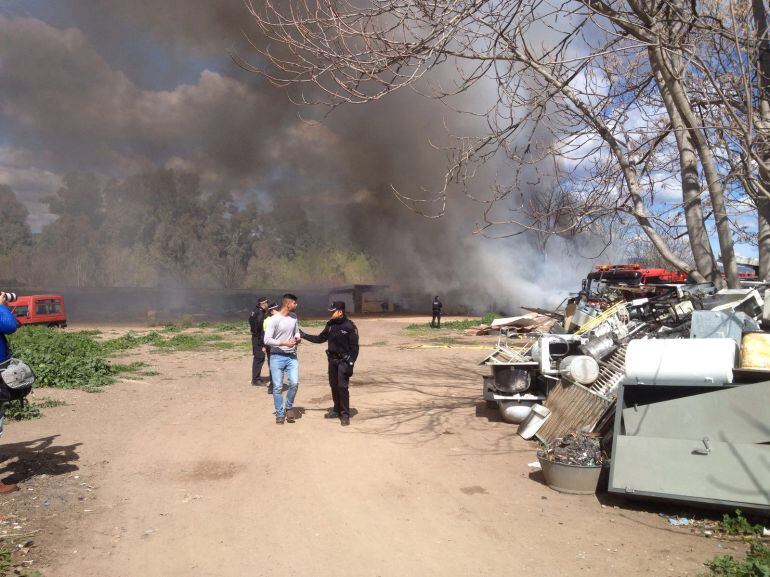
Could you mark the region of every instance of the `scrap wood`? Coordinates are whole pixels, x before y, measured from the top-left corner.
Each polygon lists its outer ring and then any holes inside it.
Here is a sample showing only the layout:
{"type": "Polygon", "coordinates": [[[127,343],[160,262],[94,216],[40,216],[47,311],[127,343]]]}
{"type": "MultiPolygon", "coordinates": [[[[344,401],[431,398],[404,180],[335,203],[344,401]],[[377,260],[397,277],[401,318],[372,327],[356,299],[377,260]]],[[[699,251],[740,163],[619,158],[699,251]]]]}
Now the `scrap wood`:
{"type": "Polygon", "coordinates": [[[564,315],[555,311],[552,311],[535,307],[530,307],[522,306],[521,308],[536,314],[549,317],[555,320],[560,321],[564,319],[564,315]]]}
{"type": "Polygon", "coordinates": [[[416,344],[414,345],[404,345],[397,348],[401,350],[430,349],[437,349],[441,348],[452,349],[460,349],[483,350],[490,350],[495,347],[491,345],[464,345],[442,344],[416,344]]]}
{"type": "Polygon", "coordinates": [[[488,335],[491,330],[494,329],[490,326],[484,325],[480,325],[480,326],[467,329],[464,331],[465,335],[470,336],[483,336],[488,335]]]}
{"type": "Polygon", "coordinates": [[[529,313],[521,316],[495,319],[491,325],[481,325],[477,327],[473,327],[465,331],[468,336],[480,336],[489,334],[489,332],[505,329],[509,332],[525,333],[532,332],[548,332],[552,327],[556,320],[550,316],[537,313],[529,313]]]}

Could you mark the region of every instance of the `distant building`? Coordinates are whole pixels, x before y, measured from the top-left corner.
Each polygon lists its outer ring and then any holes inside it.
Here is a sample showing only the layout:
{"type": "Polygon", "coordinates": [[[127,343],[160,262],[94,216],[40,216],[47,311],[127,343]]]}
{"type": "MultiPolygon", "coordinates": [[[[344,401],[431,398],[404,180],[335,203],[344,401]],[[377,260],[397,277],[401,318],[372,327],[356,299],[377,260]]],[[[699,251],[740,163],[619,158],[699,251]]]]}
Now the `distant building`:
{"type": "Polygon", "coordinates": [[[354,284],[331,289],[329,293],[329,301],[341,301],[345,302],[347,312],[354,314],[393,312],[393,303],[389,301],[387,293],[388,285],[374,285],[354,284]]]}

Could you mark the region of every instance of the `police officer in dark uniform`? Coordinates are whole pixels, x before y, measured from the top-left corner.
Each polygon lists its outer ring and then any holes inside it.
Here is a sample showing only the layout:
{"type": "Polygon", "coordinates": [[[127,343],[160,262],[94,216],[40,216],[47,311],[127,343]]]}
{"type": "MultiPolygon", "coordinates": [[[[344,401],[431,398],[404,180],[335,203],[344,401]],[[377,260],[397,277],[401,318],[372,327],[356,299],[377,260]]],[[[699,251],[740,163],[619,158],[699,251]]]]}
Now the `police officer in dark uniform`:
{"type": "Polygon", "coordinates": [[[341,301],[334,301],[328,310],[333,314],[322,332],[317,336],[309,335],[301,331],[302,338],[313,343],[322,343],[327,341],[328,375],[334,406],[325,414],[325,418],[340,418],[342,427],[350,424],[349,387],[349,380],[353,373],[354,365],[359,354],[358,332],[356,326],[345,314],[345,303],[341,301]]]}
{"type": "Polygon", "coordinates": [[[438,296],[435,296],[435,297],[432,303],[432,318],[430,327],[439,328],[441,324],[442,304],[438,296]],[[433,324],[437,322],[437,325],[433,324]]]}
{"type": "Polygon", "coordinates": [[[261,377],[261,371],[265,360],[264,345],[264,321],[268,305],[268,298],[261,297],[258,301],[257,305],[250,315],[249,322],[251,334],[253,358],[251,385],[260,385],[264,383],[261,377]]]}

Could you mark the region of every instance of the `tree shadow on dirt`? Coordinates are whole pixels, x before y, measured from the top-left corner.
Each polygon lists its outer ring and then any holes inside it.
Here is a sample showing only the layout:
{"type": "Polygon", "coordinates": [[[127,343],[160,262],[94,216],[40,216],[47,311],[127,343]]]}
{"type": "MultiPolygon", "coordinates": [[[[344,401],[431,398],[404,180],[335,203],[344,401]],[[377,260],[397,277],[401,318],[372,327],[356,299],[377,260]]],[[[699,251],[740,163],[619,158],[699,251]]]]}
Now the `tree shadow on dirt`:
{"type": "Polygon", "coordinates": [[[55,435],[30,441],[0,445],[0,479],[6,483],[19,483],[29,479],[34,476],[44,474],[52,476],[70,473],[80,468],[74,463],[80,459],[75,449],[82,444],[77,443],[69,445],[55,445],[54,441],[59,435],[55,435]]]}
{"type": "MultiPolygon", "coordinates": [[[[454,359],[422,359],[418,362],[397,366],[389,366],[386,371],[364,373],[351,384],[351,397],[365,400],[369,408],[362,411],[357,420],[367,426],[361,431],[370,434],[399,436],[403,442],[420,444],[448,435],[457,434],[463,429],[472,429],[484,432],[490,423],[502,422],[498,411],[486,407],[483,397],[482,367],[454,359]]],[[[483,449],[459,449],[457,456],[482,451],[486,454],[519,452],[523,449],[512,444],[516,429],[513,425],[502,433],[500,429],[489,429],[490,433],[483,441],[483,449]]]]}

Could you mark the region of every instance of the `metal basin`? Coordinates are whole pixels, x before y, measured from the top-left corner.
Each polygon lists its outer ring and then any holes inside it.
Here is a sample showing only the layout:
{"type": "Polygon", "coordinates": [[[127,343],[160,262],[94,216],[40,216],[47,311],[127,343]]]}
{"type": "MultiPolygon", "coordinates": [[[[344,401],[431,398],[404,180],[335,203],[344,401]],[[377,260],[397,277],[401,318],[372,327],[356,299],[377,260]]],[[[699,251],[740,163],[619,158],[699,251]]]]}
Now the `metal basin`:
{"type": "Polygon", "coordinates": [[[573,494],[593,494],[596,492],[599,479],[602,469],[602,465],[594,466],[580,466],[554,462],[538,456],[544,476],[549,487],[559,492],[573,494]]]}

